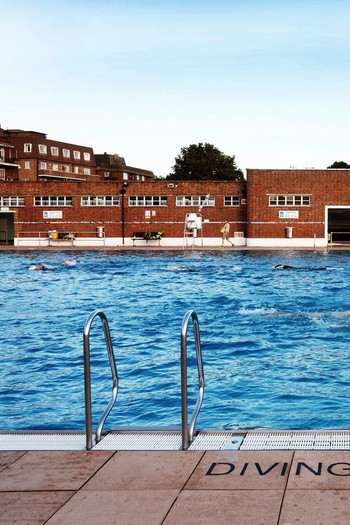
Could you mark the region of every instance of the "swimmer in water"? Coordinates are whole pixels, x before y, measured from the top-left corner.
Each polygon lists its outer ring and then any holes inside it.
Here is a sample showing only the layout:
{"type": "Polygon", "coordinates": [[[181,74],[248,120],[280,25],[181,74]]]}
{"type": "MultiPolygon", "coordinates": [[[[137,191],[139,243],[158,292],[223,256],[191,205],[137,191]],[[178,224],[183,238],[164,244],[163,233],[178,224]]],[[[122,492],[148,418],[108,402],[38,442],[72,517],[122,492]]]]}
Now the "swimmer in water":
{"type": "Polygon", "coordinates": [[[330,270],[333,268],[325,267],[297,267],[291,266],[289,265],[279,264],[274,266],[274,269],[281,270],[302,270],[317,271],[326,270],[330,270]]]}
{"type": "Polygon", "coordinates": [[[39,265],[33,264],[32,263],[29,267],[29,270],[43,271],[47,270],[47,267],[44,265],[40,263],[39,265]]]}
{"type": "Polygon", "coordinates": [[[196,270],[189,268],[185,266],[169,266],[168,265],[167,270],[176,271],[187,271],[192,272],[196,271],[196,270]]]}
{"type": "Polygon", "coordinates": [[[63,262],[62,264],[70,266],[74,266],[76,265],[76,261],[73,259],[72,259],[69,258],[64,261],[63,262]]]}
{"type": "Polygon", "coordinates": [[[232,268],[233,270],[237,271],[241,269],[242,268],[236,265],[235,264],[232,268]]]}

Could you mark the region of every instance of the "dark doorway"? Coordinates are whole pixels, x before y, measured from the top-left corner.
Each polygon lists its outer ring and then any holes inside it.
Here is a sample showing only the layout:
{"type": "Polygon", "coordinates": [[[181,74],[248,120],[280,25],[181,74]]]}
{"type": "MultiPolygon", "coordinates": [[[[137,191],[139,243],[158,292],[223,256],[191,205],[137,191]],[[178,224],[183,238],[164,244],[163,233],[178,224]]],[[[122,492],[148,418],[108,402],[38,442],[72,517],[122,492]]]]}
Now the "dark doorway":
{"type": "Polygon", "coordinates": [[[0,244],[14,244],[14,213],[0,212],[0,244]]]}
{"type": "Polygon", "coordinates": [[[346,243],[350,243],[350,208],[329,208],[328,211],[328,235],[331,236],[331,241],[334,242],[346,243]]]}

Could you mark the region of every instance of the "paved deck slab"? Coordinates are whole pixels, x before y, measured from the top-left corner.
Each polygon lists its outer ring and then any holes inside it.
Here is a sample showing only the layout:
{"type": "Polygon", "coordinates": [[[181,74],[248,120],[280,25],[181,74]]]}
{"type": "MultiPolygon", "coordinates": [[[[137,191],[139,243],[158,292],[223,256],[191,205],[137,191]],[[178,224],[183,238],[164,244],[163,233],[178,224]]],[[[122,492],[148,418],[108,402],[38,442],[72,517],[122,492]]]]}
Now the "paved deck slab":
{"type": "Polygon", "coordinates": [[[225,451],[120,451],[0,452],[0,525],[94,525],[98,523],[109,525],[227,525],[350,525],[350,451],[225,451]]]}

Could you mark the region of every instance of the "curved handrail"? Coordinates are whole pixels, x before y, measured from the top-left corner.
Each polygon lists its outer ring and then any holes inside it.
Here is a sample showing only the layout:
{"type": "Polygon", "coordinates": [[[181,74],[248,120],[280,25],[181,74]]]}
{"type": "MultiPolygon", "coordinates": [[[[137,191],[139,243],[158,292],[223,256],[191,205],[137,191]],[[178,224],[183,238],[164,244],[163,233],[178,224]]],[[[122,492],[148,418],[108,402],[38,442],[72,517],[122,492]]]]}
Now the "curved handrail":
{"type": "Polygon", "coordinates": [[[91,326],[94,319],[99,316],[101,320],[104,333],[111,371],[113,384],[111,398],[96,428],[95,439],[97,444],[101,439],[102,431],[105,421],[114,405],[118,394],[118,377],[114,354],[113,348],[110,335],[108,320],[103,311],[97,309],[90,314],[85,324],[83,337],[84,351],[84,372],[85,394],[85,410],[86,432],[86,446],[87,450],[91,450],[93,445],[92,440],[93,435],[92,426],[91,386],[90,350],[90,336],[91,326]]]}
{"type": "Polygon", "coordinates": [[[198,317],[194,310],[190,310],[184,315],[181,332],[181,387],[182,409],[182,449],[187,450],[193,440],[196,421],[202,404],[204,393],[204,374],[201,347],[199,327],[198,317]],[[190,319],[193,321],[193,326],[195,342],[198,374],[198,393],[197,400],[189,426],[188,423],[188,407],[187,384],[187,332],[190,319]]]}

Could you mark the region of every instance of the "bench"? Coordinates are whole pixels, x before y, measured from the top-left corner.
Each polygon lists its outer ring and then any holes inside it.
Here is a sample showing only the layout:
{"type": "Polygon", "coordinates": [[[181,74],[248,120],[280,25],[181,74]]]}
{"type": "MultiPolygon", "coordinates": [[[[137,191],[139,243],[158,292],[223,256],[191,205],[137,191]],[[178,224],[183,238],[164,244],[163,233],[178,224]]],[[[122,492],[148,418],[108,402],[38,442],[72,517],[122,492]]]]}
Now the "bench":
{"type": "Polygon", "coordinates": [[[54,245],[62,244],[69,245],[73,245],[73,241],[75,240],[75,234],[71,232],[58,232],[58,234],[56,238],[55,239],[51,232],[51,234],[49,234],[49,245],[53,246],[54,245]]]}
{"type": "Polygon", "coordinates": [[[155,232],[149,232],[143,231],[141,232],[133,232],[132,240],[134,246],[136,241],[145,241],[143,242],[147,243],[150,241],[158,241],[158,245],[160,245],[160,243],[161,239],[164,234],[163,232],[159,232],[159,231],[155,232]],[[150,236],[145,235],[148,233],[150,233],[150,236]]]}

